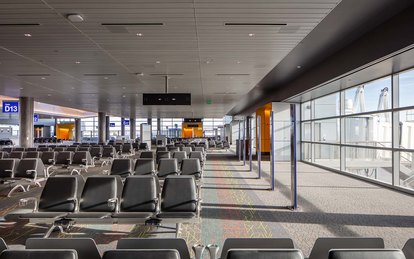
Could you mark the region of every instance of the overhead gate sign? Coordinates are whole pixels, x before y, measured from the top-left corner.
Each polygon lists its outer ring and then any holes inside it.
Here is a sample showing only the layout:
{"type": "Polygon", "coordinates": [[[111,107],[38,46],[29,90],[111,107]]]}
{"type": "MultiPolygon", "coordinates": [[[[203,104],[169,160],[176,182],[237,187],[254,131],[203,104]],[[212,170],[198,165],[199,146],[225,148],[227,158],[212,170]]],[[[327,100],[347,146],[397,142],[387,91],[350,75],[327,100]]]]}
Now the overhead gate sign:
{"type": "Polygon", "coordinates": [[[2,106],[2,112],[5,113],[18,113],[19,111],[19,102],[17,101],[3,101],[2,106]]]}

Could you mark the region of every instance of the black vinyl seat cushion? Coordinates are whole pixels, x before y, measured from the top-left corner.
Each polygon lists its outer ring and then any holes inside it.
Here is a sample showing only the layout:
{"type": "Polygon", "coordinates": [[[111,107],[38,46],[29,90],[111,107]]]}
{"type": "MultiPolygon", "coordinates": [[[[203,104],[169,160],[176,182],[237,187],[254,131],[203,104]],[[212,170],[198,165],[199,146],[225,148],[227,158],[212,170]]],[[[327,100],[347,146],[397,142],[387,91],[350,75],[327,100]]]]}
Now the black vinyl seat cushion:
{"type": "Polygon", "coordinates": [[[136,161],[135,165],[134,174],[137,175],[146,175],[151,174],[155,172],[155,164],[153,159],[151,158],[138,158],[136,161]]]}
{"type": "Polygon", "coordinates": [[[226,258],[229,259],[302,259],[304,258],[302,252],[298,250],[294,249],[289,250],[277,249],[232,249],[228,251],[226,258]]]}
{"type": "Polygon", "coordinates": [[[333,249],[370,249],[368,248],[375,249],[379,249],[384,248],[384,242],[382,238],[375,238],[353,237],[329,237],[327,238],[318,238],[315,243],[309,255],[309,259],[327,259],[330,250],[333,249]]]}
{"type": "Polygon", "coordinates": [[[37,158],[29,158],[25,159],[21,159],[16,169],[16,171],[14,175],[15,178],[22,178],[33,179],[37,177],[37,175],[38,175],[44,172],[44,165],[41,159],[37,158]]]}
{"type": "Polygon", "coordinates": [[[402,250],[405,255],[406,259],[414,259],[414,238],[412,238],[407,241],[402,250]]]}
{"type": "Polygon", "coordinates": [[[64,250],[44,249],[28,249],[24,250],[4,250],[0,255],[0,259],[76,259],[78,258],[77,254],[75,250],[64,250]]]}
{"type": "Polygon", "coordinates": [[[294,249],[294,244],[292,239],[286,238],[227,238],[224,242],[222,249],[221,256],[222,259],[225,259],[228,251],[231,249],[294,249]]]}
{"type": "Polygon", "coordinates": [[[406,259],[402,251],[395,249],[334,249],[329,251],[328,259],[406,259]]]}
{"type": "Polygon", "coordinates": [[[26,249],[72,249],[76,250],[79,259],[102,259],[97,248],[96,244],[94,240],[90,238],[34,238],[30,238],[26,240],[26,249]]]}
{"type": "Polygon", "coordinates": [[[132,174],[132,160],[130,159],[114,159],[112,163],[111,169],[110,172],[111,175],[119,175],[122,177],[126,177],[132,174]]]}
{"type": "Polygon", "coordinates": [[[0,178],[11,178],[15,171],[17,163],[18,160],[14,159],[1,159],[0,162],[0,178]]]}
{"type": "Polygon", "coordinates": [[[133,249],[135,250],[116,250],[106,251],[103,256],[102,259],[153,259],[180,259],[180,256],[177,250],[169,249],[158,249],[160,250],[146,249],[139,250],[133,249]]]}
{"type": "Polygon", "coordinates": [[[190,255],[187,244],[185,240],[181,238],[155,238],[157,239],[151,238],[123,238],[118,241],[116,249],[152,249],[150,250],[157,249],[173,249],[178,251],[181,259],[190,259],[190,255]]]}
{"type": "Polygon", "coordinates": [[[158,186],[159,184],[157,178],[154,176],[133,176],[126,178],[124,185],[120,205],[120,212],[156,212],[157,208],[157,199],[159,187],[158,186]]]}

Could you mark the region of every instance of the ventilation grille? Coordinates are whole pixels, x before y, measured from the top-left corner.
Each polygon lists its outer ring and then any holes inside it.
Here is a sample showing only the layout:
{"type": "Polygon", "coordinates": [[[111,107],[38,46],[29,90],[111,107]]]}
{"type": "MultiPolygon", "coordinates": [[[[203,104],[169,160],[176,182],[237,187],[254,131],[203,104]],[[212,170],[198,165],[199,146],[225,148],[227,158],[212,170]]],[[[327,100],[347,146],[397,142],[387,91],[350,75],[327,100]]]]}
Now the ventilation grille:
{"type": "Polygon", "coordinates": [[[148,26],[161,26],[165,24],[161,23],[103,23],[100,25],[104,26],[109,31],[113,33],[129,33],[129,32],[126,27],[139,26],[139,27],[148,26]]]}

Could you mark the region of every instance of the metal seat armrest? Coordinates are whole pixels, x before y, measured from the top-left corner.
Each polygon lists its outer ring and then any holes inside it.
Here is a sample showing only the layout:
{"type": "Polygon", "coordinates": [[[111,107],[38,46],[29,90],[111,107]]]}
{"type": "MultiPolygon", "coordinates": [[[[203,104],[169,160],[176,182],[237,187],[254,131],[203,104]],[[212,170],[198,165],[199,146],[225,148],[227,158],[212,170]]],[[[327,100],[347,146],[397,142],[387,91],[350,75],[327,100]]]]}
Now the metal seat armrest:
{"type": "Polygon", "coordinates": [[[19,200],[19,205],[20,207],[24,207],[25,206],[31,202],[34,202],[33,212],[37,212],[38,208],[38,199],[34,197],[26,197],[28,198],[23,198],[19,200]]]}
{"type": "Polygon", "coordinates": [[[118,198],[110,198],[112,199],[108,199],[107,203],[108,207],[112,207],[115,206],[115,211],[118,212],[119,212],[118,203],[118,198]]]}

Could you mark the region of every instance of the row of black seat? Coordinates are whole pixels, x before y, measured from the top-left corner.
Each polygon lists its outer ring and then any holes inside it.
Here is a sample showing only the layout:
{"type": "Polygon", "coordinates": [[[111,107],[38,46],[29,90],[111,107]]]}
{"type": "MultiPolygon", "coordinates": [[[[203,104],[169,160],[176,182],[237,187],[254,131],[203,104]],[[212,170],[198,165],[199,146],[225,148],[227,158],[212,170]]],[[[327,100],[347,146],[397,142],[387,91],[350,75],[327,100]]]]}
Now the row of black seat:
{"type": "Polygon", "coordinates": [[[90,176],[84,181],[81,175],[72,176],[67,175],[62,176],[48,177],[39,199],[33,197],[21,199],[21,204],[25,205],[31,201],[36,202],[33,211],[19,211],[10,213],[7,217],[19,216],[19,218],[29,219],[34,223],[48,223],[53,225],[45,236],[47,236],[57,227],[63,227],[67,228],[76,223],[104,224],[121,223],[130,223],[134,224],[145,223],[149,224],[172,223],[177,224],[177,235],[180,230],[180,224],[198,219],[200,215],[201,205],[200,193],[193,176],[166,176],[162,187],[162,191],[157,177],[152,175],[144,176],[128,176],[122,184],[120,176],[90,176]]]}
{"type": "Polygon", "coordinates": [[[161,178],[163,178],[169,175],[191,175],[196,177],[196,179],[200,179],[203,174],[203,170],[199,158],[186,158],[186,157],[179,160],[176,158],[163,158],[158,161],[158,166],[156,171],[155,165],[155,161],[151,158],[139,158],[135,160],[127,158],[123,158],[113,159],[111,167],[108,173],[110,175],[119,175],[124,178],[125,177],[133,175],[156,175],[161,178]]]}
{"type": "MultiPolygon", "coordinates": [[[[145,259],[150,258],[165,259],[192,259],[184,239],[163,239],[125,238],[118,240],[116,249],[107,251],[101,256],[93,239],[87,238],[71,238],[67,239],[51,238],[46,239],[38,238],[30,238],[26,240],[25,250],[9,250],[3,239],[0,239],[0,248],[1,252],[0,259],[19,259],[23,258],[40,259],[123,259],[136,258],[145,259]]],[[[218,255],[219,247],[215,245],[193,245],[194,259],[201,259],[205,253],[210,252],[210,259],[304,259],[303,255],[300,250],[296,249],[292,240],[287,238],[229,238],[224,241],[220,256],[218,255]]],[[[310,254],[309,259],[342,259],[346,258],[359,259],[414,259],[414,239],[408,240],[402,249],[384,249],[384,241],[380,238],[369,238],[360,237],[356,238],[321,238],[317,239],[310,254]]]]}

